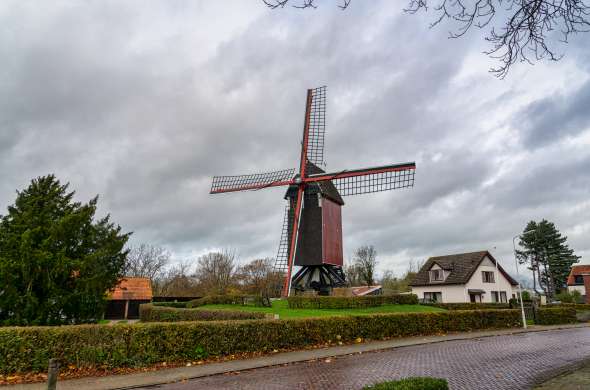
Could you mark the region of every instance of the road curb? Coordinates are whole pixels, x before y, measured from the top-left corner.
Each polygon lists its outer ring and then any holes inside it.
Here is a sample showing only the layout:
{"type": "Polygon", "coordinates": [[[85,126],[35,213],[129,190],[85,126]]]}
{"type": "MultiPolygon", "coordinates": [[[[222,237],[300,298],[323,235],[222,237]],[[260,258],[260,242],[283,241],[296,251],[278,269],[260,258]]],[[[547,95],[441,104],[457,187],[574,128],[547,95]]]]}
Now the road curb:
{"type": "MultiPolygon", "coordinates": [[[[590,324],[572,324],[570,325],[540,326],[533,326],[527,329],[510,329],[470,332],[456,333],[439,336],[422,336],[381,341],[374,341],[365,343],[279,353],[250,359],[237,360],[186,367],[181,367],[123,375],[115,375],[104,377],[92,377],[68,380],[58,382],[58,390],[126,390],[159,385],[232,372],[242,371],[314,360],[372,352],[405,347],[471,339],[560,330],[589,327],[590,324]]],[[[23,390],[46,390],[46,384],[41,383],[6,386],[6,389],[23,390]]]]}

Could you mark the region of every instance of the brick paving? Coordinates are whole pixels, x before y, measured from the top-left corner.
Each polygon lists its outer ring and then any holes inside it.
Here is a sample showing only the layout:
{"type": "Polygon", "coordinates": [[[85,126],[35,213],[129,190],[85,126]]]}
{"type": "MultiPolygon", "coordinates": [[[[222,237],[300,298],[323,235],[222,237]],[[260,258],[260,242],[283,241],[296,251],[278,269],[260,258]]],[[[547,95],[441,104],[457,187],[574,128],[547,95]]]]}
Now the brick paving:
{"type": "Polygon", "coordinates": [[[490,390],[531,388],[535,385],[590,359],[590,328],[570,329],[452,341],[400,348],[320,360],[211,376],[170,384],[147,387],[143,389],[181,390],[198,389],[359,389],[368,384],[410,376],[427,376],[447,378],[451,389],[490,390]]]}

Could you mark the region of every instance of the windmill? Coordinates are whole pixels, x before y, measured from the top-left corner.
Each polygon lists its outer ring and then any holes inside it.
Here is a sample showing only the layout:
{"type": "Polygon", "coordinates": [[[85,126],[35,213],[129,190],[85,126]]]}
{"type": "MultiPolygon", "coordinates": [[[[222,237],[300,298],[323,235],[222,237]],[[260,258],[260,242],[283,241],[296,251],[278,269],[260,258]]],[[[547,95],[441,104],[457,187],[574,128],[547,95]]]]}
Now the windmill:
{"type": "Polygon", "coordinates": [[[341,208],[344,204],[342,196],[356,195],[409,187],[414,186],[415,162],[326,173],[320,166],[325,166],[323,154],[324,148],[326,97],[326,86],[308,90],[307,94],[300,162],[297,170],[291,169],[255,174],[234,176],[215,176],[212,181],[211,194],[260,189],[279,186],[288,186],[287,192],[284,197],[288,202],[285,211],[281,238],[275,264],[275,270],[284,272],[283,296],[288,296],[292,288],[300,290],[314,289],[325,295],[331,288],[344,285],[342,238],[341,208]],[[293,265],[301,267],[292,279],[293,265]]]}

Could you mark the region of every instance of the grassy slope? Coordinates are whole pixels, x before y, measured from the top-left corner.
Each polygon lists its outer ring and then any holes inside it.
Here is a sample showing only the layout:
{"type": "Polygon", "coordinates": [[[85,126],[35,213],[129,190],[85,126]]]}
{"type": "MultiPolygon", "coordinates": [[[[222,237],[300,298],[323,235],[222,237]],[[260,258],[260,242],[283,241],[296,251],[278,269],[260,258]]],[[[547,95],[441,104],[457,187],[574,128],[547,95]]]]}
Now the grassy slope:
{"type": "Polygon", "coordinates": [[[199,309],[208,310],[214,309],[219,310],[237,310],[261,312],[268,313],[279,314],[280,318],[295,318],[310,317],[333,316],[358,315],[378,313],[411,312],[423,312],[444,311],[444,309],[434,307],[417,305],[385,305],[377,307],[373,307],[362,309],[289,309],[286,300],[278,300],[273,302],[272,308],[262,307],[216,304],[218,305],[207,305],[199,307],[199,309]]]}

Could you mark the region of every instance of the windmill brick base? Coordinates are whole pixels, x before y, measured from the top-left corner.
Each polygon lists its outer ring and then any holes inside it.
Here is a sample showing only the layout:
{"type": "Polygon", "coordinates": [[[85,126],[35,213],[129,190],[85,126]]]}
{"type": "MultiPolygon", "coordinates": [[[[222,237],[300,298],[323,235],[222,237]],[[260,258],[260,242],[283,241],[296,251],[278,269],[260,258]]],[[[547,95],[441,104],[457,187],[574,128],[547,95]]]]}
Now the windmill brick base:
{"type": "Polygon", "coordinates": [[[305,117],[300,162],[298,172],[292,169],[257,174],[234,176],[217,176],[213,178],[211,194],[259,189],[278,186],[288,186],[285,198],[288,202],[275,267],[277,271],[284,272],[283,296],[288,296],[292,289],[300,291],[312,289],[322,294],[329,294],[332,288],[344,285],[342,231],[341,207],[345,204],[342,197],[409,187],[414,185],[415,162],[327,173],[318,166],[325,164],[323,160],[325,125],[326,87],[307,90],[305,117]],[[297,273],[292,277],[293,266],[300,267],[297,273]]]}

